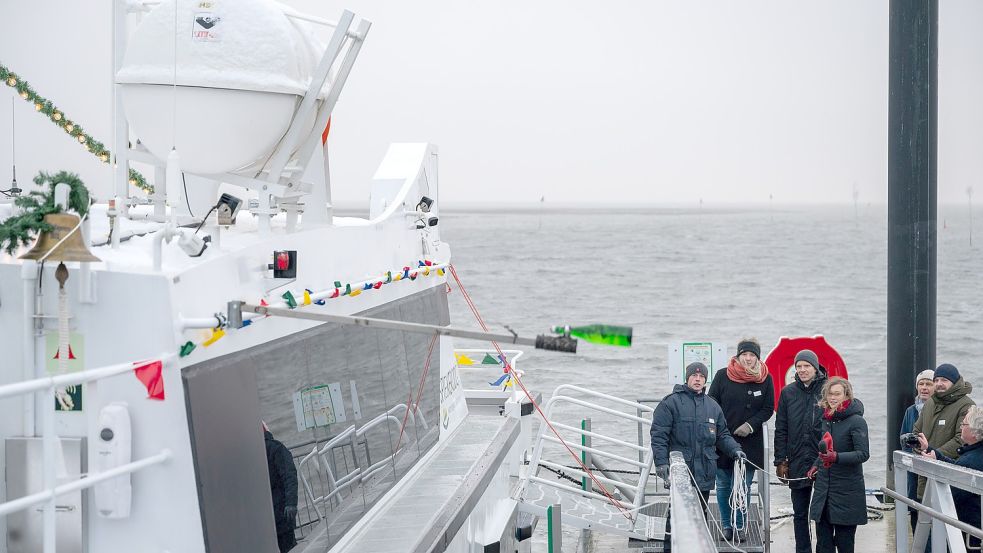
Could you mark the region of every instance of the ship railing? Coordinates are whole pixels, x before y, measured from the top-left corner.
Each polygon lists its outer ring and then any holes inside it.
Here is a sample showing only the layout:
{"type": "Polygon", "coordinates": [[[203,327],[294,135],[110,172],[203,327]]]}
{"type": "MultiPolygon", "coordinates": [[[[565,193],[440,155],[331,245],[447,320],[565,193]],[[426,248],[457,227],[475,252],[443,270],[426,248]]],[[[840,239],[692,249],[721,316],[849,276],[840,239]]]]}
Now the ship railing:
{"type": "Polygon", "coordinates": [[[669,492],[672,521],[671,541],[673,550],[696,553],[711,553],[717,551],[709,530],[709,526],[705,523],[701,505],[702,497],[694,486],[682,452],[672,451],[670,455],[670,488],[669,492]]]}
{"type": "MultiPolygon", "coordinates": [[[[42,410],[43,468],[43,490],[39,492],[8,501],[0,504],[0,517],[43,504],[43,525],[42,540],[44,553],[54,553],[56,549],[56,499],[63,495],[91,488],[103,482],[167,462],[172,456],[172,452],[165,448],[156,454],[105,471],[91,472],[71,482],[57,485],[57,460],[59,440],[55,424],[56,411],[50,406],[56,405],[56,392],[66,387],[90,383],[131,372],[139,365],[130,362],[14,383],[0,386],[0,399],[37,393],[39,404],[49,406],[42,410]]],[[[173,353],[155,358],[166,366],[177,357],[173,353]]]]}
{"type": "Polygon", "coordinates": [[[933,551],[946,551],[946,546],[953,553],[964,553],[968,550],[979,550],[979,546],[967,547],[970,536],[983,540],[983,530],[959,520],[952,496],[952,487],[968,491],[983,497],[983,473],[950,463],[929,459],[902,451],[893,451],[895,490],[882,486],[881,491],[896,501],[896,552],[924,551],[930,538],[933,551]],[[920,503],[894,491],[907,489],[908,474],[926,478],[925,492],[920,503]],[[907,530],[909,523],[909,508],[918,512],[918,522],[910,544],[907,530]]]}
{"type": "Polygon", "coordinates": [[[650,449],[601,432],[590,424],[587,419],[582,419],[580,428],[559,422],[556,418],[558,408],[570,406],[587,415],[600,416],[606,421],[612,419],[617,422],[629,421],[637,423],[651,420],[653,408],[615,396],[567,384],[557,387],[544,407],[545,418],[555,429],[576,435],[576,440],[564,439],[567,446],[581,455],[581,462],[589,468],[593,466],[600,474],[589,474],[581,469],[543,459],[543,449],[546,444],[561,444],[560,440],[551,434],[547,424],[541,425],[531,460],[532,467],[537,470],[541,467],[581,477],[581,486],[577,487],[564,484],[557,480],[532,475],[528,479],[543,486],[555,488],[572,495],[592,499],[608,501],[608,496],[595,492],[594,480],[603,484],[612,495],[619,494],[631,504],[627,511],[634,521],[638,509],[643,503],[652,462],[652,454],[650,449]],[[621,477],[612,477],[615,473],[627,476],[621,477]],[[641,455],[640,461],[634,458],[635,454],[641,455]],[[632,480],[631,475],[637,475],[637,479],[632,480]],[[630,470],[618,470],[620,466],[630,470]]]}
{"type": "Polygon", "coordinates": [[[386,434],[386,439],[391,440],[391,436],[398,435],[405,416],[407,427],[414,427],[418,422],[425,428],[429,428],[424,417],[417,417],[412,413],[418,409],[408,410],[407,404],[397,404],[392,408],[368,421],[360,427],[350,426],[322,445],[315,445],[307,455],[303,456],[298,464],[298,470],[307,500],[316,512],[318,519],[325,519],[328,501],[335,505],[340,505],[340,493],[347,488],[359,485],[391,467],[395,467],[396,456],[410,442],[410,433],[404,428],[402,442],[393,453],[373,462],[368,432],[384,424],[394,427],[386,434]],[[340,448],[346,448],[351,452],[354,468],[339,476],[334,452],[340,448]],[[367,466],[363,469],[356,451],[359,446],[364,447],[364,455],[367,466]],[[315,474],[322,485],[317,487],[312,481],[315,474]],[[320,496],[318,490],[325,490],[320,496]]]}

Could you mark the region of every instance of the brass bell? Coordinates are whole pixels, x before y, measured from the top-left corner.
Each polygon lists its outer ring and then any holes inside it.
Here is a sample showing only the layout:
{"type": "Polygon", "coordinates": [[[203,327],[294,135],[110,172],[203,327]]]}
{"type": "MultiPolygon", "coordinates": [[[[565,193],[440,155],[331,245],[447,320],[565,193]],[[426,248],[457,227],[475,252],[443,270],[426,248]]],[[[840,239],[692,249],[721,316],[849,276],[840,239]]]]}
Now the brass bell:
{"type": "Polygon", "coordinates": [[[80,226],[73,234],[72,230],[79,224],[79,216],[69,213],[46,214],[43,220],[54,228],[49,232],[44,232],[40,234],[34,246],[27,252],[19,257],[20,259],[39,260],[47,255],[46,260],[69,261],[102,261],[89,251],[84,241],[80,226]]]}

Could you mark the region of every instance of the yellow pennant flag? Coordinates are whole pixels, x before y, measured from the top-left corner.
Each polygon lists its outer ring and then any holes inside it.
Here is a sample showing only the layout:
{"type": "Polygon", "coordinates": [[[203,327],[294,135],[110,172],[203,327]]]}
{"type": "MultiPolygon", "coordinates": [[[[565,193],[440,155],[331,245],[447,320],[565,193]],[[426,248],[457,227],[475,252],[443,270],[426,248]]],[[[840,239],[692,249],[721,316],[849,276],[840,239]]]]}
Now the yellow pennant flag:
{"type": "Polygon", "coordinates": [[[217,328],[213,330],[211,337],[210,337],[202,343],[202,346],[207,347],[213,344],[223,337],[225,334],[224,330],[220,328],[217,328]]]}
{"type": "Polygon", "coordinates": [[[474,363],[470,358],[463,354],[455,354],[456,360],[458,365],[460,366],[473,365],[474,363]]]}
{"type": "Polygon", "coordinates": [[[307,306],[311,304],[312,303],[310,291],[305,290],[303,294],[303,305],[307,306]]]}

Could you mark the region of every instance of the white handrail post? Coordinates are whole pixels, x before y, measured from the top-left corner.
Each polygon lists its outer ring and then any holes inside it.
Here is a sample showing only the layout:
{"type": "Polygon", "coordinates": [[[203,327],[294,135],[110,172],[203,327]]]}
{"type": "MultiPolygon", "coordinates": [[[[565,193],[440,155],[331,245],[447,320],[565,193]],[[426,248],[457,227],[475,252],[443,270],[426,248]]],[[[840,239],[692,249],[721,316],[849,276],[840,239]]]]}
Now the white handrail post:
{"type": "MultiPolygon", "coordinates": [[[[43,437],[43,484],[46,491],[52,491],[56,486],[56,474],[55,457],[56,453],[55,414],[54,410],[55,400],[55,388],[52,384],[46,389],[42,399],[43,437]]],[[[56,498],[53,493],[45,503],[43,513],[43,553],[56,553],[56,498]]]]}
{"type": "MultiPolygon", "coordinates": [[[[908,506],[902,502],[895,501],[896,533],[896,553],[908,553],[909,549],[907,525],[909,525],[909,521],[908,506]]],[[[904,462],[894,462],[894,489],[901,493],[902,490],[908,491],[908,472],[904,462]]]]}

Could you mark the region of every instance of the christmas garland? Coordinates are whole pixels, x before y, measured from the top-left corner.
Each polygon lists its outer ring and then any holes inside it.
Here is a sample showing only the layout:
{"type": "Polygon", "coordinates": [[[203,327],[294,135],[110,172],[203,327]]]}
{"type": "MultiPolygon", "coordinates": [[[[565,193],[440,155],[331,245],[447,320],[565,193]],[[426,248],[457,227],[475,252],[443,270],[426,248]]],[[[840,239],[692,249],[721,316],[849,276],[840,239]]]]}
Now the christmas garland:
{"type": "MultiPolygon", "coordinates": [[[[33,103],[36,111],[44,114],[54,123],[75,139],[103,163],[109,163],[112,156],[111,151],[106,148],[104,144],[96,140],[79,125],[65,116],[63,111],[59,109],[49,100],[39,95],[25,80],[0,63],[0,80],[9,86],[16,89],[20,97],[26,101],[33,103]]],[[[151,195],[154,189],[140,172],[130,168],[128,183],[151,195]]]]}
{"type": "Polygon", "coordinates": [[[26,195],[17,197],[14,202],[23,212],[0,222],[0,247],[12,256],[20,245],[26,246],[32,243],[36,235],[42,232],[50,232],[53,228],[43,220],[46,215],[61,212],[54,198],[56,185],[60,183],[68,184],[70,188],[68,200],[69,207],[83,217],[87,212],[90,204],[90,197],[86,187],[76,174],[62,171],[52,175],[40,171],[33,181],[40,187],[47,185],[47,191],[33,191],[26,195]]]}

